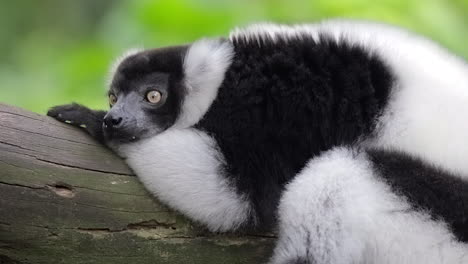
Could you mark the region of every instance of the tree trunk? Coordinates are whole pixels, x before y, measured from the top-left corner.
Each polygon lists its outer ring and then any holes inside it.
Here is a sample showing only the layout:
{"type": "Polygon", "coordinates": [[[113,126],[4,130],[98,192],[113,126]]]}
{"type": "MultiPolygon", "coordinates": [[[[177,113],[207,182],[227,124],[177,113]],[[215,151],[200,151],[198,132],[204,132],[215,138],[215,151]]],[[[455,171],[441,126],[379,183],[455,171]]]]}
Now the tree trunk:
{"type": "Polygon", "coordinates": [[[180,215],[171,211],[150,196],[122,160],[78,129],[56,121],[48,117],[26,111],[18,108],[0,104],[0,263],[29,263],[33,264],[74,263],[110,263],[114,264],[165,263],[264,263],[270,255],[274,238],[271,234],[212,234],[193,224],[180,215]]]}

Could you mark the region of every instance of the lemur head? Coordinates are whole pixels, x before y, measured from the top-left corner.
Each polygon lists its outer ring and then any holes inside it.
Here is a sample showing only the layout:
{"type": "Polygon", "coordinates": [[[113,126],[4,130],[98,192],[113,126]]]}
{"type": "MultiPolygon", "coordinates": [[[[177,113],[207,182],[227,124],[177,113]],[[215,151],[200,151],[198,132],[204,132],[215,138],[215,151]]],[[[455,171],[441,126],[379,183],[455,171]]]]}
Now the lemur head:
{"type": "Polygon", "coordinates": [[[217,91],[224,78],[225,71],[230,65],[233,54],[233,49],[229,41],[217,39],[218,40],[201,40],[189,45],[155,49],[136,52],[121,59],[114,70],[108,93],[111,108],[104,119],[104,133],[108,141],[127,142],[154,136],[171,127],[185,128],[192,126],[198,122],[206,112],[217,95],[217,91]]]}

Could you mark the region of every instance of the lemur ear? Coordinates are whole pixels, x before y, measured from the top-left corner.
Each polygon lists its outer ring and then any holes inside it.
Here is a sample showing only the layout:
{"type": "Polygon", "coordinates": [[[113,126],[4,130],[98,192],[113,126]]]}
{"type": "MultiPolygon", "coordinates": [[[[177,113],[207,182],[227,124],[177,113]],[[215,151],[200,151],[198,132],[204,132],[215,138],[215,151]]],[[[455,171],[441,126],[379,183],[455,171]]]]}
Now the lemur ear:
{"type": "Polygon", "coordinates": [[[185,55],[183,64],[184,76],[184,84],[186,87],[186,95],[182,107],[181,115],[177,123],[179,126],[186,127],[194,125],[204,115],[215,98],[219,87],[223,81],[226,70],[230,66],[234,53],[233,46],[228,40],[220,39],[202,39],[190,45],[185,55]]]}
{"type": "Polygon", "coordinates": [[[114,60],[109,69],[108,76],[106,80],[106,89],[108,89],[111,83],[112,79],[117,71],[117,70],[119,66],[123,61],[129,57],[137,54],[143,51],[143,48],[133,48],[126,50],[126,51],[114,60]]]}

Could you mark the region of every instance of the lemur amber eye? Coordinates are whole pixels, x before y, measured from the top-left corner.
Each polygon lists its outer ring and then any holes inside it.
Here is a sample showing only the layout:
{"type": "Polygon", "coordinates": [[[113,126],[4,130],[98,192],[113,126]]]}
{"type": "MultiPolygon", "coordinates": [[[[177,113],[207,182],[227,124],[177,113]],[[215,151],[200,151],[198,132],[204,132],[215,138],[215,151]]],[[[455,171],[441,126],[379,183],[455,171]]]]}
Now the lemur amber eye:
{"type": "Polygon", "coordinates": [[[109,103],[112,107],[117,101],[117,98],[114,94],[110,94],[109,97],[109,103]]]}
{"type": "Polygon", "coordinates": [[[146,97],[147,101],[153,104],[159,103],[162,97],[162,96],[160,92],[156,90],[150,90],[146,95],[146,97]]]}

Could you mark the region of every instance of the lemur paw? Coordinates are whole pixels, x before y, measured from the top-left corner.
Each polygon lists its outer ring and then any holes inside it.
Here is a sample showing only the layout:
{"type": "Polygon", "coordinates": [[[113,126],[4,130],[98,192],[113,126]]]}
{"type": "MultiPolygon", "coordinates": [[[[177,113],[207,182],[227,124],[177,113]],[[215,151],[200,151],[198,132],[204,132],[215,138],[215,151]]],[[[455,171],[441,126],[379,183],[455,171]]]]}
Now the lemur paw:
{"type": "Polygon", "coordinates": [[[56,119],[59,121],[67,123],[77,127],[83,128],[86,131],[93,137],[103,144],[104,140],[104,136],[102,128],[103,119],[106,114],[106,111],[92,110],[84,106],[80,105],[76,103],[71,104],[63,105],[56,106],[51,108],[47,113],[47,115],[56,119]]]}
{"type": "Polygon", "coordinates": [[[71,103],[73,104],[62,105],[56,106],[51,108],[47,113],[47,115],[56,119],[59,121],[71,124],[77,126],[84,126],[86,125],[82,123],[83,120],[83,116],[88,114],[89,110],[85,107],[75,103],[71,103]]]}

